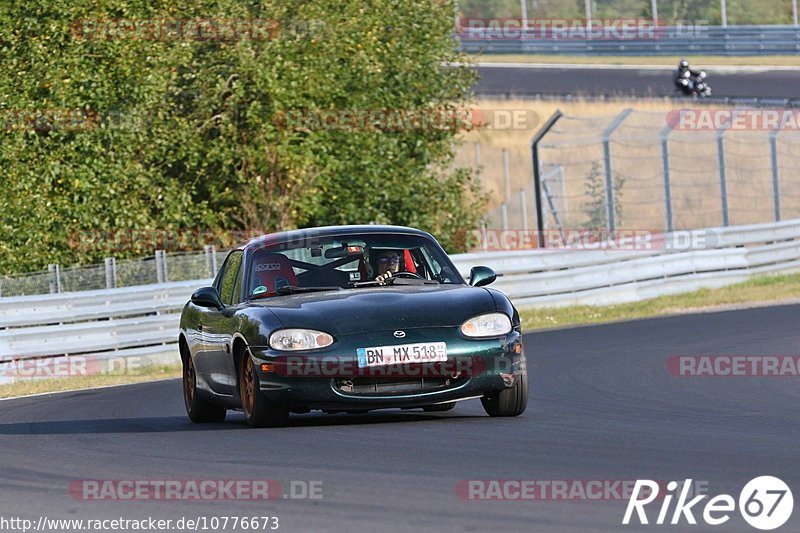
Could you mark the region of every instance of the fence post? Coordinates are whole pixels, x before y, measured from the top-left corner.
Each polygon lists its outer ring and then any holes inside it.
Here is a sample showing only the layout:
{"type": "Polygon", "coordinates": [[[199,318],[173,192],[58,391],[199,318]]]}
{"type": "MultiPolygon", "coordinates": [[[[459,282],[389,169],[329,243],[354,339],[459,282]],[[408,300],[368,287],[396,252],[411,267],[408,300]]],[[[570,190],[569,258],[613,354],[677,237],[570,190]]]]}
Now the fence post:
{"type": "Polygon", "coordinates": [[[509,161],[509,152],[507,148],[503,148],[502,152],[503,162],[503,168],[505,191],[505,202],[510,204],[511,198],[510,168],[509,161]]]}
{"type": "Polygon", "coordinates": [[[47,267],[51,277],[51,279],[49,283],[50,287],[50,294],[56,294],[62,292],[61,278],[60,267],[58,264],[51,264],[47,267]]]}
{"type": "Polygon", "coordinates": [[[164,259],[164,250],[156,250],[155,254],[155,258],[157,278],[157,282],[160,284],[166,283],[167,275],[165,267],[166,263],[164,259]]]}
{"type": "Polygon", "coordinates": [[[114,257],[109,257],[104,259],[105,268],[106,286],[107,289],[113,289],[117,287],[117,276],[116,261],[114,257]]]}
{"type": "Polygon", "coordinates": [[[780,131],[781,130],[777,128],[770,132],[771,168],[772,166],[772,181],[774,205],[774,217],[776,222],[781,221],[781,199],[779,175],[779,171],[777,147],[777,137],[780,131]]]}
{"type": "Polygon", "coordinates": [[[217,269],[216,250],[214,245],[207,245],[204,247],[206,258],[206,264],[209,274],[210,279],[216,276],[217,269]]]}
{"type": "Polygon", "coordinates": [[[522,24],[522,28],[524,33],[523,36],[526,37],[527,32],[528,28],[528,24],[527,3],[526,5],[527,0],[520,0],[520,5],[522,24]]]}
{"type": "Polygon", "coordinates": [[[672,130],[672,127],[665,127],[661,132],[661,140],[663,171],[664,193],[665,208],[666,228],[666,232],[672,232],[674,228],[673,223],[670,171],[669,154],[668,137],[672,130]]]}
{"type": "Polygon", "coordinates": [[[604,131],[602,135],[602,141],[604,154],[605,176],[606,196],[607,218],[607,228],[610,234],[614,233],[616,229],[616,208],[614,194],[613,172],[612,171],[610,147],[610,137],[632,111],[632,109],[624,109],[611,123],[604,131]]]}
{"type": "Polygon", "coordinates": [[[524,188],[519,190],[519,195],[521,214],[522,230],[527,236],[528,228],[528,217],[526,203],[526,197],[524,188]]]}
{"type": "Polygon", "coordinates": [[[727,190],[726,167],[724,149],[724,136],[725,130],[722,129],[717,131],[717,141],[718,161],[720,184],[720,188],[723,226],[729,226],[728,195],[727,190]]]}
{"type": "Polygon", "coordinates": [[[476,142],[474,144],[474,154],[476,174],[476,180],[479,185],[482,186],[481,155],[481,147],[480,143],[476,142]]]}
{"type": "Polygon", "coordinates": [[[727,1],[725,0],[721,0],[721,24],[724,28],[728,26],[727,13],[727,1]]]}
{"type": "Polygon", "coordinates": [[[544,232],[544,220],[543,216],[541,171],[539,157],[538,144],[547,133],[563,115],[561,111],[557,109],[554,113],[535,135],[531,141],[531,150],[533,178],[534,195],[536,211],[537,231],[537,244],[540,249],[546,247],[544,232]]]}

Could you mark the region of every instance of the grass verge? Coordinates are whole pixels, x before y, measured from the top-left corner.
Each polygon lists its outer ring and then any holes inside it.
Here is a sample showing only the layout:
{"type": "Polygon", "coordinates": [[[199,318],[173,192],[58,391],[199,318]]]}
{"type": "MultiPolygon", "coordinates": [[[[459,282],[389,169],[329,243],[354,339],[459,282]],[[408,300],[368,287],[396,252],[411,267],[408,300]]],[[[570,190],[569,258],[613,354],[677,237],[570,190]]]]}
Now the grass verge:
{"type": "Polygon", "coordinates": [[[800,299],[800,273],[797,274],[775,275],[759,277],[740,283],[717,289],[704,289],[692,292],[655,298],[639,302],[607,306],[575,306],[556,308],[521,309],[520,313],[524,332],[562,327],[594,324],[705,311],[724,310],[728,308],[749,307],[785,302],[800,299]]]}
{"type": "Polygon", "coordinates": [[[25,379],[10,384],[0,385],[0,398],[6,398],[53,392],[91,388],[144,382],[181,377],[181,367],[179,363],[172,365],[160,365],[148,366],[134,369],[122,374],[104,374],[45,379],[25,379]]]}
{"type": "Polygon", "coordinates": [[[482,55],[469,55],[470,59],[478,62],[497,63],[563,64],[640,65],[665,66],[675,66],[681,59],[686,58],[692,63],[708,68],[716,66],[752,66],[756,67],[775,66],[800,66],[800,55],[731,56],[700,56],[688,55],[684,57],[674,56],[584,56],[562,55],[510,54],[484,54],[482,55]]]}

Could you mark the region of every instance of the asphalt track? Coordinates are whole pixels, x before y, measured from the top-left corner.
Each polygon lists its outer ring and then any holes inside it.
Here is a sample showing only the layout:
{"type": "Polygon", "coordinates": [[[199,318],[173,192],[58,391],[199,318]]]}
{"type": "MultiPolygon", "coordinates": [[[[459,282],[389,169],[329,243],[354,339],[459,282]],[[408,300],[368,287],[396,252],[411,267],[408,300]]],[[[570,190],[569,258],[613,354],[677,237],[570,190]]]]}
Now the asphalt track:
{"type": "MultiPolygon", "coordinates": [[[[178,380],[21,399],[0,402],[0,452],[2,459],[1,516],[81,518],[170,518],[226,515],[279,516],[281,531],[603,531],[620,529],[626,501],[465,501],[455,497],[456,482],[466,479],[627,480],[641,478],[707,481],[710,494],[737,494],[750,478],[767,474],[780,477],[799,492],[800,392],[796,378],[677,378],[665,373],[665,359],[676,354],[797,354],[799,305],[681,316],[529,334],[525,338],[531,378],[529,411],[517,419],[489,419],[475,400],[464,402],[447,414],[389,411],[366,415],[305,415],[293,417],[290,428],[249,430],[238,413],[222,424],[193,426],[185,417],[178,380]],[[80,501],[69,496],[69,484],[76,479],[238,479],[322,480],[325,498],[320,501],[277,500],[268,502],[80,501]]],[[[715,531],[753,531],[738,514],[715,531]]],[[[670,531],[670,526],[627,526],[630,531],[670,531]]],[[[798,510],[781,531],[800,531],[798,510]]]]}
{"type": "MultiPolygon", "coordinates": [[[[488,66],[478,67],[480,78],[475,88],[477,95],[595,95],[654,97],[673,96],[672,69],[667,67],[659,68],[618,68],[614,69],[559,66],[533,68],[521,65],[512,67],[488,66]]],[[[773,70],[766,67],[762,69],[748,69],[743,72],[731,72],[729,68],[719,71],[708,70],[714,98],[800,99],[800,70],[773,70]]]]}

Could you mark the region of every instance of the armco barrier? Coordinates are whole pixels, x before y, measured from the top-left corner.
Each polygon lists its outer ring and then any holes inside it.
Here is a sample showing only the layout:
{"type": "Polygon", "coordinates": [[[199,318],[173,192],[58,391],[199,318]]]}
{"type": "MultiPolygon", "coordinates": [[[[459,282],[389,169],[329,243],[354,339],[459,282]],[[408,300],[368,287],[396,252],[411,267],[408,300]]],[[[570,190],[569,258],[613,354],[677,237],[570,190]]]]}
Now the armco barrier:
{"type": "MultiPolygon", "coordinates": [[[[718,287],[744,280],[753,275],[798,270],[800,266],[800,219],[783,222],[704,230],[707,235],[713,235],[714,248],[684,251],[651,250],[643,251],[535,250],[460,254],[452,257],[457,267],[466,278],[472,266],[487,265],[499,274],[494,287],[508,294],[518,306],[558,306],[579,304],[596,305],[628,302],[707,287],[718,287]]],[[[94,358],[139,357],[148,362],[178,362],[176,341],[180,309],[197,287],[209,284],[210,279],[186,282],[56,295],[0,298],[0,360],[90,354],[94,358]]]]}
{"type": "Polygon", "coordinates": [[[574,38],[544,38],[531,31],[524,34],[520,32],[503,32],[492,26],[480,28],[465,28],[458,35],[462,51],[469,53],[500,54],[563,54],[586,55],[666,55],[683,56],[700,54],[715,55],[750,55],[781,54],[792,55],[800,53],[800,28],[786,25],[764,26],[708,26],[699,25],[688,27],[660,27],[657,34],[653,37],[608,39],[574,38]]]}

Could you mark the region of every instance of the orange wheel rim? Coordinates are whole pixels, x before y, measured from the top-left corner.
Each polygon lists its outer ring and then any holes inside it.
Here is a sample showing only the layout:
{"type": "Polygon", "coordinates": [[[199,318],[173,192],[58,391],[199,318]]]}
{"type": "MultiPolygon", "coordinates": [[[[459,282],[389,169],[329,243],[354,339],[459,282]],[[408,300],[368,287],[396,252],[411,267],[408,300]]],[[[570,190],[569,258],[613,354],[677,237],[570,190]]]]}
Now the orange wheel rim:
{"type": "Polygon", "coordinates": [[[255,389],[253,370],[253,364],[250,357],[246,357],[245,363],[243,366],[243,381],[242,385],[243,401],[243,407],[248,418],[252,413],[254,405],[254,397],[255,389]]]}

